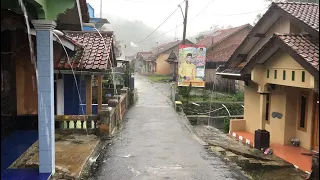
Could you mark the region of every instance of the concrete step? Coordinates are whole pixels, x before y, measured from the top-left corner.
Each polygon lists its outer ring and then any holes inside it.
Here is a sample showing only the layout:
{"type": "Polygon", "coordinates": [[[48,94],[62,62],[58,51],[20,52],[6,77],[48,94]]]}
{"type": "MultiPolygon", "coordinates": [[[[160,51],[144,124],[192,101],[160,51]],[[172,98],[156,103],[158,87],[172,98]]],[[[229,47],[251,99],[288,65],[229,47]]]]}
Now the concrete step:
{"type": "Polygon", "coordinates": [[[226,158],[227,158],[232,162],[236,162],[238,158],[238,155],[234,154],[233,152],[227,151],[226,152],[226,158]]]}
{"type": "Polygon", "coordinates": [[[280,162],[282,161],[260,161],[261,164],[263,168],[275,169],[282,168],[286,168],[293,167],[293,165],[284,161],[280,162]]]}
{"type": "Polygon", "coordinates": [[[249,157],[249,161],[244,167],[244,168],[249,169],[260,169],[262,166],[259,160],[254,159],[250,158],[249,157]]]}
{"type": "Polygon", "coordinates": [[[226,154],[226,150],[218,146],[212,146],[210,147],[211,151],[212,151],[222,154],[224,157],[226,154]]]}

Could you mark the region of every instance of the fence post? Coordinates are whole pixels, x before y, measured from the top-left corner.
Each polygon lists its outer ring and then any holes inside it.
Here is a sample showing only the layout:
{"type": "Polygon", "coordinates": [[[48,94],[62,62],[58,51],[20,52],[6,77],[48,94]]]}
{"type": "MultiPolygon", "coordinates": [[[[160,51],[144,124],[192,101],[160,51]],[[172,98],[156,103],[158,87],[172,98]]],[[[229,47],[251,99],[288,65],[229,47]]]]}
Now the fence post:
{"type": "Polygon", "coordinates": [[[102,110],[98,112],[99,119],[98,128],[99,135],[103,137],[103,136],[107,136],[111,133],[110,130],[110,110],[102,110]]]}

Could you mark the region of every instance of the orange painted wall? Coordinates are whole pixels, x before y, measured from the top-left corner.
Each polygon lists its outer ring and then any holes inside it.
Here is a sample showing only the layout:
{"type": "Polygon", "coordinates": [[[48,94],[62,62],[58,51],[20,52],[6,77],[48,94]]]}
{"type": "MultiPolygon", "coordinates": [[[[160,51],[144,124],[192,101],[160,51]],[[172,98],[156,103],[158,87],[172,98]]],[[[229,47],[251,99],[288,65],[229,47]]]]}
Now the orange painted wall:
{"type": "Polygon", "coordinates": [[[169,54],[160,54],[157,59],[156,72],[156,74],[167,75],[171,75],[173,71],[172,70],[172,66],[171,68],[170,64],[165,61],[169,56],[169,54]]]}

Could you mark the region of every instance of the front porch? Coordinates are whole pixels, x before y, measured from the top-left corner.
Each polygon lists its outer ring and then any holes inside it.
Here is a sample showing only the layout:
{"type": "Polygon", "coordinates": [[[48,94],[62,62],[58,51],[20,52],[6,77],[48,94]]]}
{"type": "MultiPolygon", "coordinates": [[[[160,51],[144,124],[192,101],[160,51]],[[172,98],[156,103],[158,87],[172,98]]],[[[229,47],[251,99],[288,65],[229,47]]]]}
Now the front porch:
{"type": "MultiPolygon", "coordinates": [[[[303,155],[302,153],[310,154],[313,153],[309,150],[300,147],[296,147],[291,145],[282,145],[278,143],[276,143],[270,142],[270,147],[273,151],[273,154],[288,162],[292,164],[297,168],[305,172],[311,172],[312,162],[312,156],[308,155],[303,155]]],[[[234,131],[230,131],[229,135],[235,138],[239,141],[253,148],[254,146],[254,134],[246,131],[241,131],[238,130],[234,131]]],[[[232,120],[231,119],[230,124],[232,124],[232,120]]]]}

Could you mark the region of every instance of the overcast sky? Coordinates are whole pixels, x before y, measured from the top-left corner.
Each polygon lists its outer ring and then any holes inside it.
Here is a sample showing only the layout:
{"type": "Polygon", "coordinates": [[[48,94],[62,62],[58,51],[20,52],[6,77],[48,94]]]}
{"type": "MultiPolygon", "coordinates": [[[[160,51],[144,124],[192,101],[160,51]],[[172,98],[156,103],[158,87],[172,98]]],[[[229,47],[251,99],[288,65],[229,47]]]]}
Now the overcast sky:
{"type": "MultiPolygon", "coordinates": [[[[265,12],[268,5],[264,0],[189,0],[188,24],[187,29],[187,38],[202,31],[209,30],[212,25],[226,26],[230,25],[234,27],[253,22],[258,13],[265,12]]],[[[155,28],[161,24],[177,7],[183,0],[102,0],[103,7],[102,11],[117,17],[121,17],[130,20],[139,20],[151,27],[155,28]]],[[[180,9],[179,9],[158,29],[163,32],[173,30],[167,35],[175,36],[175,26],[184,23],[180,9]]],[[[100,0],[87,0],[87,2],[91,4],[95,10],[95,16],[100,18],[100,0]]],[[[182,26],[177,28],[177,33],[182,34],[182,26]]],[[[185,7],[185,3],[181,5],[184,12],[185,7]]]]}

